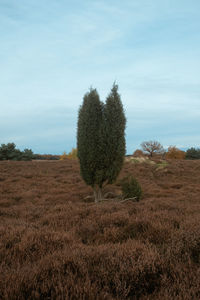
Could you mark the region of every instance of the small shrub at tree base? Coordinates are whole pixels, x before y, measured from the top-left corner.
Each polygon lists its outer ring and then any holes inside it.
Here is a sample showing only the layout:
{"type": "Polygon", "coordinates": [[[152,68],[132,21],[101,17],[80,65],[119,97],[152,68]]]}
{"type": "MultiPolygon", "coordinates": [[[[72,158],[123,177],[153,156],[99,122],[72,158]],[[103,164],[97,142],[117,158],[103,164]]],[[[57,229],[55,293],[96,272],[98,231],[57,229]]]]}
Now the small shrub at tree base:
{"type": "Polygon", "coordinates": [[[136,179],[132,176],[128,176],[128,177],[123,178],[120,183],[122,190],[122,194],[124,199],[129,198],[135,198],[137,202],[138,201],[141,199],[142,195],[142,189],[140,185],[136,179]]]}

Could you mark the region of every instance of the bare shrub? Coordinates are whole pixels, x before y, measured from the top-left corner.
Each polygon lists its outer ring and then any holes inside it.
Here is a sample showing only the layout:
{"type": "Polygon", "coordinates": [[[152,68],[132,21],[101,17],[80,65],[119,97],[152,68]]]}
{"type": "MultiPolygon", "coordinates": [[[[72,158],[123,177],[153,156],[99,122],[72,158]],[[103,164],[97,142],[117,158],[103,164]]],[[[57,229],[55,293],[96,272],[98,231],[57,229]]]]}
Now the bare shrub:
{"type": "Polygon", "coordinates": [[[150,157],[154,157],[152,156],[156,153],[157,154],[162,154],[164,153],[164,149],[162,145],[157,141],[146,141],[142,143],[141,144],[142,150],[146,153],[150,155],[150,157]]]}

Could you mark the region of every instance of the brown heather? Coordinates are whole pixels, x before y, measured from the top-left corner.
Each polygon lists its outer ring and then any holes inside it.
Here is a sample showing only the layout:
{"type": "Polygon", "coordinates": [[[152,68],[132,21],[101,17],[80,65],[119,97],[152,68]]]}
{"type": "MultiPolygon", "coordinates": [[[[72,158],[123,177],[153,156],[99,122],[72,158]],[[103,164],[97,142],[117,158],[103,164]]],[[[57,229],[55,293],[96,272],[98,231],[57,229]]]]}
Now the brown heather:
{"type": "MultiPolygon", "coordinates": [[[[8,162],[0,162],[0,299],[12,300],[19,299],[90,299],[200,299],[200,161],[192,161],[172,160],[165,164],[136,163],[126,162],[120,176],[134,175],[140,183],[144,192],[141,202],[129,202],[119,203],[112,199],[98,204],[84,201],[85,197],[92,193],[91,189],[84,184],[79,175],[79,166],[77,160],[58,161],[8,162]]],[[[108,186],[106,192],[120,193],[118,185],[108,186]]]]}

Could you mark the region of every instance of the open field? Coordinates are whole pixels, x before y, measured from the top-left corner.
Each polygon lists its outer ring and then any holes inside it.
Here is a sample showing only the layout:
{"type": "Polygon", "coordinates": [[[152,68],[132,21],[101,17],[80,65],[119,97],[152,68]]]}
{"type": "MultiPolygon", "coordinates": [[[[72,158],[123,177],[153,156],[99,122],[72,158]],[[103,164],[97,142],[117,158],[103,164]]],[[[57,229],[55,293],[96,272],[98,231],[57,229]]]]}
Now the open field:
{"type": "MultiPolygon", "coordinates": [[[[81,179],[79,173],[79,166],[77,161],[70,160],[64,161],[0,162],[0,299],[10,300],[21,299],[132,299],[200,299],[200,161],[172,161],[156,163],[138,162],[126,162],[120,176],[131,174],[137,178],[144,191],[143,199],[139,202],[129,202],[121,203],[111,200],[97,204],[93,203],[86,203],[83,199],[92,192],[81,179]]],[[[106,189],[119,194],[119,186],[113,185],[106,189]]]]}

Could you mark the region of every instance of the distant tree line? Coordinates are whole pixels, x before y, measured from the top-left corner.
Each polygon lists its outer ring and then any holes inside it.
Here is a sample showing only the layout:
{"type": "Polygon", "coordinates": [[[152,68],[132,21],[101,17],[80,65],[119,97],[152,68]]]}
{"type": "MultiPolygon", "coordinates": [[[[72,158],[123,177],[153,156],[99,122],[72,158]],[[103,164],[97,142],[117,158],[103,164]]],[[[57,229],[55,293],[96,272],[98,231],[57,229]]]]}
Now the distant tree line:
{"type": "Polygon", "coordinates": [[[60,158],[60,156],[58,155],[44,154],[34,154],[32,150],[27,148],[22,151],[21,152],[18,148],[17,150],[15,143],[9,143],[5,144],[1,144],[0,149],[0,161],[4,160],[19,161],[41,160],[59,160],[60,158]]]}
{"type": "Polygon", "coordinates": [[[34,154],[33,159],[38,160],[58,160],[60,159],[60,155],[45,154],[34,154]]]}
{"type": "Polygon", "coordinates": [[[186,159],[200,159],[200,147],[199,149],[197,148],[192,147],[186,151],[186,159]]]}
{"type": "Polygon", "coordinates": [[[0,160],[4,160],[21,161],[28,161],[33,159],[34,157],[34,155],[31,149],[25,149],[22,151],[21,151],[15,147],[17,146],[13,143],[10,143],[6,144],[1,144],[0,149],[0,160]]]}
{"type": "MultiPolygon", "coordinates": [[[[136,157],[147,155],[151,157],[160,157],[168,159],[184,159],[193,160],[200,159],[200,148],[191,147],[186,151],[181,150],[175,146],[171,146],[165,151],[163,147],[159,142],[155,141],[142,142],[141,146],[142,150],[140,149],[134,150],[136,151],[132,154],[136,157]]],[[[1,144],[0,149],[0,161],[5,160],[19,161],[42,160],[58,160],[77,159],[77,148],[72,148],[71,153],[70,151],[67,155],[65,151],[62,155],[42,154],[34,154],[32,150],[27,148],[22,151],[19,150],[14,143],[9,143],[5,144],[1,144]]]]}
{"type": "Polygon", "coordinates": [[[133,154],[135,156],[142,156],[147,155],[151,157],[160,157],[168,159],[200,159],[200,149],[192,147],[190,148],[186,151],[184,151],[180,149],[175,146],[172,146],[168,147],[167,152],[159,142],[150,140],[151,141],[146,141],[142,143],[141,144],[142,151],[141,149],[137,149],[133,154]]]}

